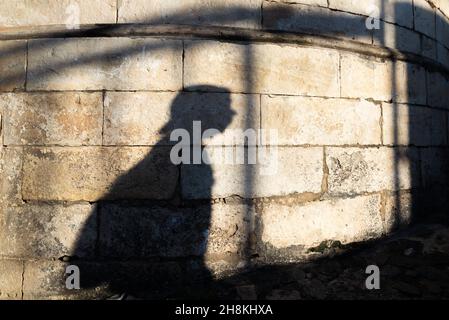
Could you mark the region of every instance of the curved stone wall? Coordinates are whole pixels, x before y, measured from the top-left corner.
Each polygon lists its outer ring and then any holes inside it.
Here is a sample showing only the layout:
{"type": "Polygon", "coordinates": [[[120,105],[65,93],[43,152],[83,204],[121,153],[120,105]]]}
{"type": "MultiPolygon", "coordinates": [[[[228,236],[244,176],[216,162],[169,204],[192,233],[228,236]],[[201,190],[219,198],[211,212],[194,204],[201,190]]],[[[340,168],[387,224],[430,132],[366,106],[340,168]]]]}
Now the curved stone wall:
{"type": "MultiPolygon", "coordinates": [[[[373,1],[369,4],[351,0],[265,1],[184,1],[180,4],[160,0],[54,1],[49,8],[47,0],[23,1],[0,6],[0,65],[3,71],[0,78],[2,209],[0,216],[0,298],[96,297],[135,286],[158,287],[163,283],[182,285],[206,277],[221,278],[249,267],[321,257],[324,253],[310,253],[311,249],[339,242],[343,244],[378,239],[416,220],[445,213],[447,194],[449,26],[449,8],[444,1],[373,1]],[[212,163],[174,164],[170,134],[184,128],[193,140],[195,134],[194,121],[201,121],[200,133],[207,129],[217,130],[201,142],[212,163]],[[80,266],[82,290],[65,289],[65,267],[69,264],[80,266]],[[367,29],[367,12],[379,8],[379,29],[367,29]],[[248,145],[232,136],[249,128],[248,145]],[[247,153],[244,163],[237,160],[240,152],[247,153]],[[254,163],[248,164],[251,152],[257,155],[254,163]]],[[[198,149],[183,149],[195,159],[198,149]]]]}

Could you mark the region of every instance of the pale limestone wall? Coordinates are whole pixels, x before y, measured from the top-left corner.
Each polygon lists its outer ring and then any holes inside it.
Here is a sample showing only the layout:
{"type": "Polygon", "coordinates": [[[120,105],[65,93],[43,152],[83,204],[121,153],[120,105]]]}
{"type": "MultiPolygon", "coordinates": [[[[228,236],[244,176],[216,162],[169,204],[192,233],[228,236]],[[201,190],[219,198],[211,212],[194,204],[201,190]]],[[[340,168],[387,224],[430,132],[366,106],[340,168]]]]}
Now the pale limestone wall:
{"type": "MultiPolygon", "coordinates": [[[[217,275],[253,264],[304,260],[305,250],[330,239],[348,243],[379,238],[408,223],[421,205],[417,192],[433,204],[445,196],[427,196],[428,191],[445,189],[449,178],[447,166],[449,107],[449,44],[449,8],[445,1],[389,1],[381,15],[381,29],[373,32],[365,28],[366,8],[362,1],[340,0],[275,1],[241,0],[168,2],[164,0],[52,1],[50,8],[45,0],[22,0],[0,3],[0,27],[65,24],[65,8],[73,2],[80,7],[80,24],[121,23],[181,24],[312,33],[350,41],[354,40],[375,52],[381,45],[395,52],[416,54],[415,60],[386,58],[343,50],[337,46],[303,45],[295,43],[232,41],[228,39],[195,39],[165,36],[145,37],[29,39],[0,41],[0,87],[1,139],[0,298],[54,298],[96,295],[91,289],[79,292],[64,290],[64,263],[57,258],[76,255],[84,269],[105,274],[104,264],[143,277],[153,277],[165,270],[183,276],[192,256],[203,257],[209,269],[217,275]],[[241,164],[174,166],[167,157],[172,144],[160,131],[171,119],[169,130],[186,127],[194,119],[205,116],[210,127],[227,129],[204,143],[213,158],[221,142],[230,150],[237,143],[225,135],[231,129],[277,129],[279,139],[258,144],[277,150],[277,173],[273,176],[262,175],[262,164],[250,166],[241,164]],[[171,107],[177,98],[185,109],[172,120],[171,107]],[[204,185],[204,180],[212,171],[213,185],[204,185]],[[234,114],[228,122],[228,103],[234,114]]],[[[382,0],[371,0],[372,5],[380,6],[382,0]]]]}

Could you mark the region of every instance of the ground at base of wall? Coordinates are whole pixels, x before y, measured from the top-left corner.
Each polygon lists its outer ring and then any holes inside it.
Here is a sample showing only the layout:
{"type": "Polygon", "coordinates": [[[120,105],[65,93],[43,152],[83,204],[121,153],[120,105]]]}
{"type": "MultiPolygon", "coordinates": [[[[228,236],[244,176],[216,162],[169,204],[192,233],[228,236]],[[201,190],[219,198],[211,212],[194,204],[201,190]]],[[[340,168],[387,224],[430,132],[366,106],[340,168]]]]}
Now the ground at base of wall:
{"type": "Polygon", "coordinates": [[[449,299],[449,226],[432,224],[419,226],[406,231],[384,241],[352,249],[342,254],[338,254],[331,258],[322,258],[306,264],[291,264],[283,266],[268,266],[245,272],[201,287],[191,288],[187,292],[173,293],[168,296],[158,296],[156,292],[144,294],[118,293],[111,299],[139,299],[143,298],[174,299],[191,298],[204,299],[241,299],[246,300],[265,299],[288,300],[311,299],[449,299]],[[365,281],[372,273],[366,274],[366,268],[370,265],[379,266],[380,280],[380,289],[367,290],[365,281]]]}

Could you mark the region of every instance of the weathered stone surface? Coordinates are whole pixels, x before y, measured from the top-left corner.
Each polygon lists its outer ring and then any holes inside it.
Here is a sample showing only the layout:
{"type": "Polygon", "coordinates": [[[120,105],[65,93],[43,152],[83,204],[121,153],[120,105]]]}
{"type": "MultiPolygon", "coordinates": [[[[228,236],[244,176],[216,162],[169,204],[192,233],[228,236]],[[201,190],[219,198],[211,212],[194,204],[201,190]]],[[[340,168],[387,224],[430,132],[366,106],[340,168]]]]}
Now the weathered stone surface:
{"type": "Polygon", "coordinates": [[[71,39],[33,40],[29,42],[29,49],[27,83],[27,90],[171,90],[177,90],[181,88],[182,74],[182,46],[180,41],[143,38],[85,38],[81,39],[71,39]]]}
{"type": "Polygon", "coordinates": [[[182,165],[181,170],[181,186],[183,197],[190,199],[198,199],[219,198],[237,195],[244,197],[262,197],[286,195],[296,193],[312,192],[316,193],[320,192],[323,175],[323,151],[321,147],[302,148],[272,147],[260,148],[266,155],[257,159],[256,164],[250,164],[245,160],[245,164],[218,162],[220,151],[223,156],[230,151],[232,155],[232,148],[216,148],[210,147],[205,150],[210,155],[211,165],[182,165]]]}
{"type": "Polygon", "coordinates": [[[383,143],[387,145],[416,145],[420,146],[439,145],[443,145],[447,143],[447,138],[446,113],[438,110],[425,107],[412,106],[403,104],[391,104],[383,103],[383,143]]]}
{"type": "Polygon", "coordinates": [[[237,130],[243,131],[247,129],[253,129],[257,133],[260,122],[260,99],[254,95],[244,95],[224,93],[201,93],[187,92],[183,93],[117,92],[107,92],[105,98],[105,115],[104,144],[109,145],[153,145],[157,144],[168,145],[177,143],[177,141],[170,141],[170,135],[174,129],[184,129],[188,131],[192,140],[193,136],[192,127],[193,121],[201,121],[202,132],[208,129],[215,129],[221,132],[202,142],[207,145],[226,145],[243,144],[245,141],[238,141],[233,133],[237,133],[237,130]]]}
{"type": "Polygon", "coordinates": [[[399,228],[405,227],[409,225],[412,221],[413,199],[412,194],[408,193],[397,193],[393,194],[387,194],[386,196],[384,208],[385,208],[384,217],[384,229],[387,234],[395,231],[399,228]]]}
{"type": "Polygon", "coordinates": [[[437,72],[428,72],[427,76],[428,98],[428,104],[431,106],[449,109],[449,79],[442,74],[437,72]]]}
{"type": "Polygon", "coordinates": [[[446,68],[449,68],[449,50],[444,46],[438,43],[437,44],[437,58],[438,62],[442,63],[446,68]]]}
{"type": "Polygon", "coordinates": [[[105,107],[104,140],[104,145],[153,145],[161,142],[164,137],[160,130],[171,120],[170,107],[177,94],[169,92],[160,92],[156,93],[146,92],[106,92],[104,102],[105,107]]]}
{"type": "Polygon", "coordinates": [[[0,203],[8,206],[21,205],[23,201],[22,200],[21,188],[22,184],[21,182],[22,176],[21,167],[22,169],[23,149],[20,147],[2,147],[1,149],[0,172],[1,176],[0,189],[0,203]]]}
{"type": "Polygon", "coordinates": [[[426,70],[421,66],[400,61],[397,61],[393,63],[392,62],[390,74],[395,76],[391,78],[394,79],[393,101],[400,103],[408,103],[425,105],[426,103],[426,70]]]}
{"type": "Polygon", "coordinates": [[[290,3],[307,4],[305,5],[320,6],[327,7],[328,5],[327,0],[275,0],[272,2],[290,3]]]}
{"type": "Polygon", "coordinates": [[[408,189],[415,186],[419,186],[419,179],[415,179],[419,171],[418,151],[414,148],[390,148],[386,147],[374,148],[343,148],[331,147],[326,149],[326,162],[329,169],[328,185],[330,194],[357,194],[367,192],[373,192],[383,190],[391,190],[408,189]]]}
{"type": "Polygon", "coordinates": [[[262,96],[262,130],[274,129],[278,131],[278,145],[299,145],[303,144],[334,145],[357,144],[366,145],[381,144],[380,122],[381,112],[380,107],[371,102],[340,99],[330,99],[284,96],[262,96]]]}
{"type": "Polygon", "coordinates": [[[96,215],[94,207],[89,204],[56,205],[42,204],[28,204],[21,207],[7,208],[0,218],[0,254],[8,256],[41,258],[44,257],[55,259],[65,255],[82,257],[93,256],[94,252],[96,237],[96,215]]]}
{"type": "Polygon", "coordinates": [[[29,145],[58,144],[63,145],[78,145],[101,144],[101,140],[103,116],[102,93],[67,93],[17,93],[0,95],[0,106],[4,111],[4,116],[7,120],[4,126],[4,144],[29,145]]]}
{"type": "Polygon", "coordinates": [[[394,63],[385,61],[373,60],[367,60],[366,57],[356,55],[344,54],[341,59],[342,97],[363,98],[372,98],[377,100],[388,101],[392,99],[397,102],[407,102],[419,104],[426,104],[426,97],[425,69],[416,65],[398,61],[394,63]]]}
{"type": "Polygon", "coordinates": [[[111,199],[167,199],[173,195],[177,182],[178,170],[170,161],[168,147],[147,148],[143,147],[129,147],[115,148],[103,147],[43,148],[26,148],[23,167],[23,198],[31,200],[62,200],[75,201],[79,200],[92,201],[102,198],[111,199]]]}
{"type": "Polygon", "coordinates": [[[295,245],[310,247],[321,243],[326,240],[337,240],[343,243],[366,240],[370,238],[382,236],[382,223],[380,213],[380,195],[374,195],[347,199],[339,199],[313,202],[301,205],[290,206],[273,203],[264,205],[262,216],[263,227],[262,236],[262,241],[277,248],[285,248],[295,245]]]}
{"type": "Polygon", "coordinates": [[[205,205],[194,208],[167,208],[155,206],[151,207],[135,207],[107,204],[102,206],[100,220],[100,255],[110,257],[149,257],[153,256],[172,257],[202,256],[207,255],[212,258],[231,253],[238,253],[244,249],[250,232],[249,228],[251,219],[254,214],[252,207],[244,205],[227,205],[221,204],[205,205]]]}
{"type": "Polygon", "coordinates": [[[136,207],[113,205],[105,205],[101,210],[100,223],[100,255],[108,257],[147,257],[156,256],[175,257],[204,254],[207,243],[208,213],[201,214],[193,214],[193,210],[188,208],[178,210],[159,207],[136,207]]]}
{"type": "Polygon", "coordinates": [[[22,295],[22,282],[23,266],[23,262],[19,260],[1,259],[0,262],[0,300],[4,299],[6,300],[17,299],[21,299],[22,295]]]}
{"type": "Polygon", "coordinates": [[[341,58],[341,83],[342,97],[353,97],[372,98],[378,100],[390,100],[392,95],[391,80],[391,76],[388,72],[388,62],[373,60],[368,60],[363,56],[343,54],[341,58]]]}
{"type": "Polygon", "coordinates": [[[434,60],[438,60],[437,54],[438,48],[438,46],[443,46],[438,43],[438,42],[431,38],[422,35],[421,40],[421,45],[422,47],[421,54],[426,57],[434,60]]]}
{"type": "Polygon", "coordinates": [[[323,34],[330,36],[359,41],[372,44],[372,36],[371,31],[366,28],[365,23],[366,18],[356,15],[343,12],[335,11],[324,8],[299,4],[270,2],[266,1],[263,6],[263,27],[272,30],[279,30],[293,32],[302,32],[306,31],[323,34]]]}
{"type": "MultiPolygon", "coordinates": [[[[448,15],[444,16],[440,11],[436,11],[436,39],[441,43],[447,47],[449,48],[449,20],[448,15]]],[[[449,15],[449,3],[448,6],[448,12],[447,12],[449,15]]]]}
{"type": "Polygon", "coordinates": [[[212,259],[223,254],[236,253],[242,255],[249,253],[244,251],[248,249],[251,236],[254,232],[254,218],[255,214],[253,206],[241,204],[231,204],[215,203],[210,209],[207,205],[199,209],[206,212],[210,211],[210,221],[207,233],[209,234],[205,255],[212,259]]]}
{"type": "MultiPolygon", "coordinates": [[[[185,293],[185,288],[200,277],[198,268],[188,265],[178,261],[173,262],[139,261],[119,261],[87,262],[78,260],[68,263],[57,261],[33,260],[26,263],[24,277],[24,299],[106,299],[112,296],[120,295],[127,290],[126,300],[131,299],[135,291],[146,292],[145,296],[154,299],[164,294],[171,293],[182,288],[185,293]],[[80,271],[80,290],[67,290],[65,282],[68,275],[64,272],[69,264],[78,266],[80,271]]],[[[202,276],[206,273],[204,269],[202,276]]]]}
{"type": "Polygon", "coordinates": [[[305,95],[311,95],[335,97],[339,96],[338,53],[334,51],[295,46],[268,44],[259,44],[251,45],[201,41],[186,42],[185,51],[185,67],[184,82],[185,86],[196,85],[219,85],[233,92],[305,95]]]}
{"type": "Polygon", "coordinates": [[[116,0],[64,0],[52,1],[42,0],[16,0],[5,3],[0,6],[0,26],[4,27],[9,26],[41,25],[58,24],[65,24],[70,25],[77,24],[116,23],[116,0]]]}
{"type": "Polygon", "coordinates": [[[387,1],[379,0],[367,0],[363,1],[355,0],[329,0],[329,7],[333,9],[343,10],[367,16],[377,16],[386,21],[404,26],[409,28],[413,28],[413,8],[411,0],[391,0],[387,1]],[[374,12],[373,8],[377,8],[379,12],[374,12]]]}
{"type": "MultiPolygon", "coordinates": [[[[26,41],[17,40],[17,41],[11,40],[13,41],[0,41],[0,69],[2,72],[0,79],[0,91],[7,91],[20,90],[24,89],[26,74],[26,41]]],[[[2,19],[0,13],[0,20],[2,19]]]]}
{"type": "Polygon", "coordinates": [[[223,0],[219,1],[207,0],[190,0],[176,1],[154,0],[119,0],[118,5],[118,23],[125,23],[175,24],[194,25],[204,25],[225,26],[247,28],[259,28],[261,19],[261,6],[262,0],[223,0]]]}
{"type": "Polygon", "coordinates": [[[402,52],[408,52],[417,54],[421,54],[420,36],[419,34],[409,29],[392,24],[391,23],[381,22],[380,25],[380,29],[375,29],[373,35],[373,43],[376,45],[396,49],[402,52]]]}
{"type": "Polygon", "coordinates": [[[423,183],[425,187],[446,186],[448,185],[449,177],[449,150],[446,148],[422,148],[421,151],[421,155],[422,175],[423,183]]]}
{"type": "Polygon", "coordinates": [[[435,38],[435,9],[430,5],[428,1],[424,0],[413,0],[414,10],[414,24],[415,30],[427,35],[432,38],[435,38]]]}
{"type": "Polygon", "coordinates": [[[25,262],[25,265],[23,287],[23,297],[25,300],[32,299],[65,299],[82,298],[82,296],[85,292],[83,284],[83,271],[80,270],[80,281],[82,290],[72,290],[66,289],[66,268],[71,263],[66,263],[58,261],[40,260],[33,260],[25,262]]]}

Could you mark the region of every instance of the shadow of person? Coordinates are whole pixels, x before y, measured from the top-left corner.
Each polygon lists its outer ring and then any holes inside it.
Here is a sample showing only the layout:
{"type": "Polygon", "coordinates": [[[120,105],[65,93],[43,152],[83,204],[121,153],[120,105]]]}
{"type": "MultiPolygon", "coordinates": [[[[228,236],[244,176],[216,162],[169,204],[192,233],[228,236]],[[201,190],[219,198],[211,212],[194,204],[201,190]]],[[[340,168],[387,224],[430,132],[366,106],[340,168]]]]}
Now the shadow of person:
{"type": "MultiPolygon", "coordinates": [[[[159,140],[139,162],[116,179],[107,192],[94,206],[94,210],[85,224],[76,244],[72,263],[80,268],[81,289],[96,289],[106,288],[107,294],[128,293],[138,297],[155,298],[163,298],[172,295],[189,297],[192,286],[209,283],[211,275],[204,261],[208,238],[211,213],[211,189],[214,183],[212,168],[202,160],[200,165],[192,163],[198,145],[201,152],[207,152],[201,147],[203,141],[195,146],[193,137],[198,134],[196,125],[200,124],[200,135],[208,129],[209,137],[223,132],[233,119],[234,112],[231,108],[231,97],[228,89],[212,86],[192,86],[177,95],[171,104],[170,119],[159,132],[159,140]],[[201,182],[201,197],[197,199],[187,199],[195,190],[182,190],[183,171],[185,166],[200,166],[201,182]],[[188,135],[191,141],[170,141],[171,133],[177,129],[188,135]]],[[[130,154],[142,152],[143,147],[118,147],[116,151],[122,161],[131,161],[130,154]]],[[[111,164],[110,171],[115,172],[117,164],[111,164]]],[[[177,135],[171,140],[181,138],[177,135]]]]}

